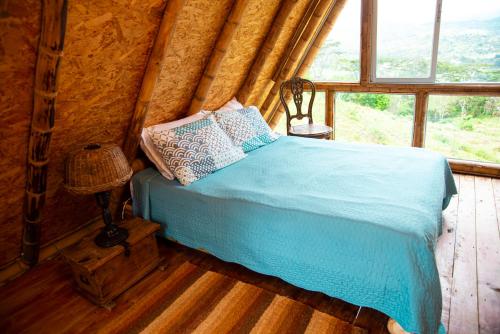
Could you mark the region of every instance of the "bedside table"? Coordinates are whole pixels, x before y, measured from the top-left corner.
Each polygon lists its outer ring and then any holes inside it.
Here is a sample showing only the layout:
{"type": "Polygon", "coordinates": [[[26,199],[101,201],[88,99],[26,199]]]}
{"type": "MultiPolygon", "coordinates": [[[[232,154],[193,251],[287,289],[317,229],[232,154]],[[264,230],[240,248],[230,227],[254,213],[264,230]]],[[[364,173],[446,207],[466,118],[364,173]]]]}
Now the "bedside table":
{"type": "Polygon", "coordinates": [[[115,304],[111,301],[141,279],[148,273],[157,267],[161,260],[154,233],[160,229],[160,225],[138,218],[133,218],[123,222],[120,226],[125,228],[130,232],[127,240],[128,246],[127,250],[121,245],[105,248],[98,247],[94,242],[95,237],[100,231],[86,237],[76,244],[65,249],[62,254],[71,266],[78,290],[91,301],[101,306],[112,308],[115,304]]]}

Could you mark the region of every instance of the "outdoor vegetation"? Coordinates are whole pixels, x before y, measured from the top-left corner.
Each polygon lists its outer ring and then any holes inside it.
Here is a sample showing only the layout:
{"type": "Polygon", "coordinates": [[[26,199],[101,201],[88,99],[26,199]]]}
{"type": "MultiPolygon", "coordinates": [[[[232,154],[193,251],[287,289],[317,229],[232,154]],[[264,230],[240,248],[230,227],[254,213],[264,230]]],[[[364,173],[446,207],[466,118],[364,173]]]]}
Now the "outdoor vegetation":
{"type": "MultiPolygon", "coordinates": [[[[453,158],[500,163],[500,97],[470,96],[451,96],[431,95],[429,99],[425,140],[425,147],[453,158]]],[[[478,15],[467,19],[468,13],[461,13],[462,19],[447,19],[450,5],[444,0],[438,52],[436,83],[500,83],[500,15],[489,17],[478,15]]],[[[348,93],[336,92],[335,113],[335,139],[340,140],[403,146],[411,145],[415,99],[415,95],[348,93]]],[[[345,82],[359,82],[359,30],[360,0],[350,0],[323,46],[307,76],[314,81],[345,82]]],[[[423,23],[413,22],[403,32],[400,28],[391,37],[390,47],[386,47],[382,58],[377,61],[389,73],[407,73],[409,68],[417,72],[425,72],[429,63],[419,55],[429,53],[421,48],[427,48],[433,29],[429,29],[430,22],[423,23]]],[[[319,97],[315,104],[315,122],[324,122],[324,97],[319,97]]],[[[278,128],[286,132],[284,116],[278,128]]],[[[479,0],[479,5],[487,0],[479,0]]]]}

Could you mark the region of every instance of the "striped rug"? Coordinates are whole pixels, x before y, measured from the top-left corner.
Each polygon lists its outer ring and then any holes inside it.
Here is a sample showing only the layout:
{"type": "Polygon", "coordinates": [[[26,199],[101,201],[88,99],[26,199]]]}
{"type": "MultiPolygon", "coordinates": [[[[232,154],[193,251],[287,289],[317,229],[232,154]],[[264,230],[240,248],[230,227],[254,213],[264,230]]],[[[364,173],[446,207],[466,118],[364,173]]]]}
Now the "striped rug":
{"type": "Polygon", "coordinates": [[[110,333],[129,332],[156,333],[309,333],[313,334],[328,333],[365,333],[364,330],[301,303],[257,287],[211,271],[207,271],[193,264],[186,262],[178,267],[168,278],[159,285],[151,288],[147,295],[136,303],[117,319],[109,323],[100,332],[110,333]]]}

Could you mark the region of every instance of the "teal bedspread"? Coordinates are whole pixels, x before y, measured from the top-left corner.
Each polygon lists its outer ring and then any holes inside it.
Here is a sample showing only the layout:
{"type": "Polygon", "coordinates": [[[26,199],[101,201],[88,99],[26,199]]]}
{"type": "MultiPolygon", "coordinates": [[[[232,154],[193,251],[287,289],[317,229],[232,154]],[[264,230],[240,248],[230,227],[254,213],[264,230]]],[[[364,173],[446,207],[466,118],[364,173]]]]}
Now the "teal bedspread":
{"type": "Polygon", "coordinates": [[[310,290],[319,291],[357,305],[374,308],[397,320],[407,331],[419,333],[445,332],[440,322],[442,302],[439,278],[434,253],[437,239],[441,231],[442,212],[456,189],[447,161],[443,156],[421,149],[361,145],[292,137],[282,137],[273,143],[249,153],[246,158],[188,186],[182,186],[176,181],[168,181],[152,168],[142,171],[132,178],[134,213],[165,225],[164,236],[193,248],[201,248],[224,260],[241,264],[255,271],[279,277],[297,286],[310,290]]]}

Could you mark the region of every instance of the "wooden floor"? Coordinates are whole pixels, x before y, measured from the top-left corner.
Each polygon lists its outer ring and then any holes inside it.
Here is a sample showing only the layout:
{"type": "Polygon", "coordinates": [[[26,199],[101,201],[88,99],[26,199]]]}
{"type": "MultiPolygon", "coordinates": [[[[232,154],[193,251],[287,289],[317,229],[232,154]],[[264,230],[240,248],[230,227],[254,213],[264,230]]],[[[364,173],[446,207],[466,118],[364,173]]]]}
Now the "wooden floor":
{"type": "MultiPolygon", "coordinates": [[[[387,317],[372,309],[358,307],[319,293],[309,292],[290,285],[279,279],[255,273],[238,265],[223,262],[210,255],[162,240],[160,240],[160,250],[165,259],[166,271],[156,270],[117,299],[117,306],[110,311],[95,306],[73,291],[71,274],[68,267],[60,257],[47,261],[4,287],[0,288],[0,333],[95,333],[105,324],[117,318],[167,277],[174,270],[184,262],[189,261],[197,265],[258,286],[305,303],[315,308],[366,329],[371,333],[387,333],[386,327],[387,317]]],[[[443,291],[443,322],[451,334],[500,333],[500,180],[462,175],[455,175],[460,194],[454,198],[444,214],[445,219],[443,233],[438,245],[437,256],[443,291]]]]}

